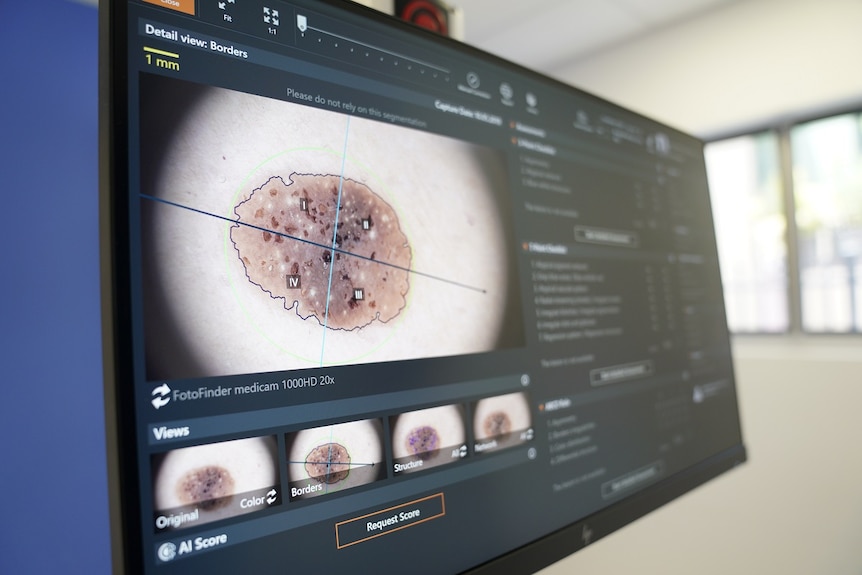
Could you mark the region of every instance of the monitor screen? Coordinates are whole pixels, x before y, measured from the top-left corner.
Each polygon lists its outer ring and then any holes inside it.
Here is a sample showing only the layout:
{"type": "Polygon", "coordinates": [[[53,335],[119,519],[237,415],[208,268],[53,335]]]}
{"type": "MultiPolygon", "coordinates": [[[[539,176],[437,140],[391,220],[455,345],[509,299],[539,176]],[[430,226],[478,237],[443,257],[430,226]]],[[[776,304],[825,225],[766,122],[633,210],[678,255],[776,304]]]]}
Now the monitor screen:
{"type": "Polygon", "coordinates": [[[353,4],[305,0],[131,0],[102,6],[101,149],[105,373],[115,571],[145,574],[339,572],[355,569],[411,573],[531,572],[600,538],[745,460],[701,141],[554,80],[353,4]]]}

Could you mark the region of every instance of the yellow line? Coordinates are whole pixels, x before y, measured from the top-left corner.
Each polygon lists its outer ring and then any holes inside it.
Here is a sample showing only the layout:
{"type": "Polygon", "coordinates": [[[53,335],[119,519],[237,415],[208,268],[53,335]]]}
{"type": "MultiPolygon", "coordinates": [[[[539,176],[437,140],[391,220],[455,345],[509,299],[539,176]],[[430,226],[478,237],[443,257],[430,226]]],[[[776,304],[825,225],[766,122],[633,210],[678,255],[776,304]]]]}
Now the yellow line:
{"type": "Polygon", "coordinates": [[[165,51],[145,46],[143,46],[144,51],[153,53],[166,56],[175,58],[179,58],[179,54],[165,51]]]}

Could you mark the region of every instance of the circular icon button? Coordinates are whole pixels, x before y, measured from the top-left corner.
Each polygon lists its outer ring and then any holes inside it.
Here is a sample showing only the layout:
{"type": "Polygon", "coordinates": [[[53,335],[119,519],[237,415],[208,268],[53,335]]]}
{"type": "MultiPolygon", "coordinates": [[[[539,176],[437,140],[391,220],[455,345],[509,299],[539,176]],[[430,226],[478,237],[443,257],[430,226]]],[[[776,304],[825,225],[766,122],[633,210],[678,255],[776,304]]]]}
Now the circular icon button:
{"type": "Polygon", "coordinates": [[[177,547],[174,543],[170,542],[164,542],[158,549],[157,554],[160,559],[165,562],[173,560],[176,556],[177,547]]]}

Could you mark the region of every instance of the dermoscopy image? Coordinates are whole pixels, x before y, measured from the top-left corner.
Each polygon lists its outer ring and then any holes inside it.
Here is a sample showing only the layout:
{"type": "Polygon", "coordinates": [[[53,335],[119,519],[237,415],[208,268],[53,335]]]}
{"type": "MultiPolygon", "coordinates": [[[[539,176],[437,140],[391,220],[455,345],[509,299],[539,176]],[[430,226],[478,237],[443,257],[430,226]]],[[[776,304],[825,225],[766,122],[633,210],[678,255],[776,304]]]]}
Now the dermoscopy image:
{"type": "Polygon", "coordinates": [[[302,430],[288,435],[286,439],[288,462],[287,468],[290,485],[289,496],[291,500],[320,496],[374,482],[385,477],[382,425],[379,419],[348,422],[302,430]]]}
{"type": "Polygon", "coordinates": [[[476,353],[524,344],[504,158],[498,151],[439,135],[278,100],[155,76],[141,75],[141,190],[144,309],[148,377],[163,379],[211,376],[476,353]],[[153,100],[173,102],[169,114],[153,100]]]}
{"type": "Polygon", "coordinates": [[[237,206],[238,225],[231,227],[230,237],[250,281],[274,298],[283,300],[287,309],[294,309],[303,320],[313,316],[320,325],[334,329],[354,330],[378,321],[385,323],[396,317],[405,306],[408,288],[411,251],[405,235],[392,208],[363,184],[334,175],[292,174],[286,180],[275,175],[237,206]]]}
{"type": "Polygon", "coordinates": [[[395,462],[394,469],[395,473],[411,473],[458,461],[462,452],[466,455],[466,434],[463,417],[463,407],[459,404],[452,404],[408,412],[391,418],[393,458],[395,462]]]}
{"type": "Polygon", "coordinates": [[[187,527],[264,509],[268,507],[264,491],[278,484],[278,468],[275,436],[267,436],[226,441],[176,449],[166,453],[153,456],[153,495],[157,529],[187,527]],[[252,496],[242,499],[243,494],[252,496]]]}
{"type": "Polygon", "coordinates": [[[477,452],[491,451],[519,444],[532,437],[532,433],[524,433],[532,426],[532,421],[529,404],[526,393],[522,392],[517,392],[504,395],[481,399],[473,406],[473,431],[475,440],[474,449],[477,452]]]}

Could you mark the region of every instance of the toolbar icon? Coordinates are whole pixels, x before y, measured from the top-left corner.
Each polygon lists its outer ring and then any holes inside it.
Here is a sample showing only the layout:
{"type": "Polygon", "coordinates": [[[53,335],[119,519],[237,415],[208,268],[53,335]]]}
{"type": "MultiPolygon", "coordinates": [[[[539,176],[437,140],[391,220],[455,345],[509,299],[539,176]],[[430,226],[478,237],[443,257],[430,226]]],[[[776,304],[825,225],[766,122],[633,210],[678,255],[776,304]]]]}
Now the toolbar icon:
{"type": "Polygon", "coordinates": [[[276,9],[271,9],[270,7],[264,6],[263,9],[263,22],[275,26],[279,26],[280,24],[279,11],[276,9]]]}
{"type": "Polygon", "coordinates": [[[229,4],[235,5],[236,0],[218,0],[217,4],[219,9],[224,12],[223,17],[223,22],[233,22],[233,16],[228,12],[231,8],[229,4]]]}
{"type": "Polygon", "coordinates": [[[166,542],[159,547],[157,552],[158,556],[161,561],[166,562],[173,560],[177,554],[177,548],[175,544],[171,542],[166,542]]]}

